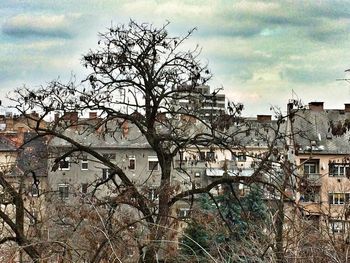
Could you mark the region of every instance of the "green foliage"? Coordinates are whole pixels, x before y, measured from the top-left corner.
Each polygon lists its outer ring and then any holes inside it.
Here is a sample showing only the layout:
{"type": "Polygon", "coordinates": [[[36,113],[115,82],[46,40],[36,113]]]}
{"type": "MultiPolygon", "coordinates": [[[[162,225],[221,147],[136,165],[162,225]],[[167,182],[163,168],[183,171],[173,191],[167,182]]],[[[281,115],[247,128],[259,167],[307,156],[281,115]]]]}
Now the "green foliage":
{"type": "Polygon", "coordinates": [[[204,226],[194,221],[192,221],[187,227],[185,230],[183,237],[181,241],[181,250],[183,254],[193,256],[197,258],[201,258],[205,256],[206,254],[205,252],[209,250],[209,244],[210,240],[209,234],[210,234],[204,226]]]}
{"type": "Polygon", "coordinates": [[[267,208],[264,202],[261,189],[256,185],[252,185],[249,193],[243,197],[239,197],[232,187],[225,187],[223,193],[212,198],[208,195],[201,195],[198,200],[200,214],[202,215],[202,222],[200,216],[196,216],[195,220],[191,221],[185,231],[181,241],[183,244],[181,251],[181,255],[194,256],[203,262],[203,258],[208,258],[204,250],[226,262],[259,262],[257,255],[259,254],[257,244],[262,244],[267,237],[264,233],[264,228],[268,223],[268,217],[267,208]]]}

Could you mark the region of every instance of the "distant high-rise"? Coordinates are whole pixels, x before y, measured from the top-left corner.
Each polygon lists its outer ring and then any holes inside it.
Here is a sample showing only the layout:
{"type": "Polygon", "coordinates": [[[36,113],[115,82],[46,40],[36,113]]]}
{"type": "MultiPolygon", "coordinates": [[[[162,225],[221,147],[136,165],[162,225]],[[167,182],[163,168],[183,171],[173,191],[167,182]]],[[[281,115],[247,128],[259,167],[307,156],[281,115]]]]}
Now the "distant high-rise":
{"type": "Polygon", "coordinates": [[[220,94],[216,91],[211,93],[209,85],[201,85],[194,87],[186,86],[182,86],[177,88],[177,92],[173,95],[173,103],[176,107],[176,109],[184,112],[184,114],[189,113],[193,113],[195,112],[205,119],[210,119],[210,118],[222,115],[226,113],[226,99],[225,94],[220,94]]]}

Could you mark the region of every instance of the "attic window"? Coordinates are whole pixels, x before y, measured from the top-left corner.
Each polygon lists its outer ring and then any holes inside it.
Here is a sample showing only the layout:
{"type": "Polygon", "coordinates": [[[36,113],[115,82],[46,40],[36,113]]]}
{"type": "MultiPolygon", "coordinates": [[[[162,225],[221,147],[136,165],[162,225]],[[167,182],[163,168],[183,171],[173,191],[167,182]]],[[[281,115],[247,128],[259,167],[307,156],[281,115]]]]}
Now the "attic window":
{"type": "Polygon", "coordinates": [[[88,170],[88,162],[87,155],[83,155],[81,162],[81,170],[88,170]]]}
{"type": "Polygon", "coordinates": [[[129,167],[128,165],[129,170],[135,170],[136,162],[135,156],[130,156],[129,159],[129,167]]]}
{"type": "Polygon", "coordinates": [[[114,161],[116,158],[116,154],[114,153],[105,153],[104,152],[103,157],[109,160],[110,161],[114,161]]]}
{"type": "Polygon", "coordinates": [[[159,164],[157,156],[149,156],[148,159],[148,170],[151,171],[158,171],[159,169],[159,164]]]}
{"type": "Polygon", "coordinates": [[[60,161],[59,164],[59,169],[62,170],[70,170],[70,159],[71,158],[67,157],[66,158],[60,161]]]}

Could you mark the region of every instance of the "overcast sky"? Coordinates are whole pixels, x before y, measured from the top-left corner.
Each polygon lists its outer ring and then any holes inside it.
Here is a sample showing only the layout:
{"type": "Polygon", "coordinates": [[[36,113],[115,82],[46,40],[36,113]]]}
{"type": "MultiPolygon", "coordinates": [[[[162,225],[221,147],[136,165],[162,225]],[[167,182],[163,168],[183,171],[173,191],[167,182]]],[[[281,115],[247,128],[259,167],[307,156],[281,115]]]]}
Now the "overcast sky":
{"type": "Polygon", "coordinates": [[[180,0],[129,1],[125,0],[0,0],[0,81],[1,95],[10,90],[25,85],[33,87],[46,84],[50,80],[59,78],[67,82],[73,73],[79,80],[85,72],[81,64],[81,56],[97,44],[97,32],[103,32],[112,24],[127,23],[130,18],[140,22],[149,22],[161,26],[167,21],[171,22],[169,31],[173,35],[182,35],[195,26],[197,30],[191,39],[191,43],[200,45],[202,49],[202,59],[208,63],[214,74],[211,86],[217,88],[222,86],[230,100],[245,103],[245,115],[270,114],[270,105],[284,108],[289,98],[298,98],[305,103],[312,101],[325,101],[325,108],[342,108],[344,103],[350,103],[350,84],[336,79],[350,77],[343,71],[350,68],[350,1],[322,0],[299,1],[295,0],[286,1],[180,0]]]}

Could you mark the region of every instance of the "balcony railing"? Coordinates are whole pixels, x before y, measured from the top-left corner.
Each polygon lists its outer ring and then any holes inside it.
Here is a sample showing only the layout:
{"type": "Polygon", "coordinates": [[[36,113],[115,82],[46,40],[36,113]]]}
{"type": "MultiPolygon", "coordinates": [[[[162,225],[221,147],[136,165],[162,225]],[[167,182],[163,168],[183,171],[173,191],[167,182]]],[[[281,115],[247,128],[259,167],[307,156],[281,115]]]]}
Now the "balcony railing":
{"type": "Polygon", "coordinates": [[[318,186],[320,186],[322,182],[321,181],[321,175],[318,173],[310,173],[308,174],[304,174],[303,178],[302,183],[307,184],[318,186]]]}

